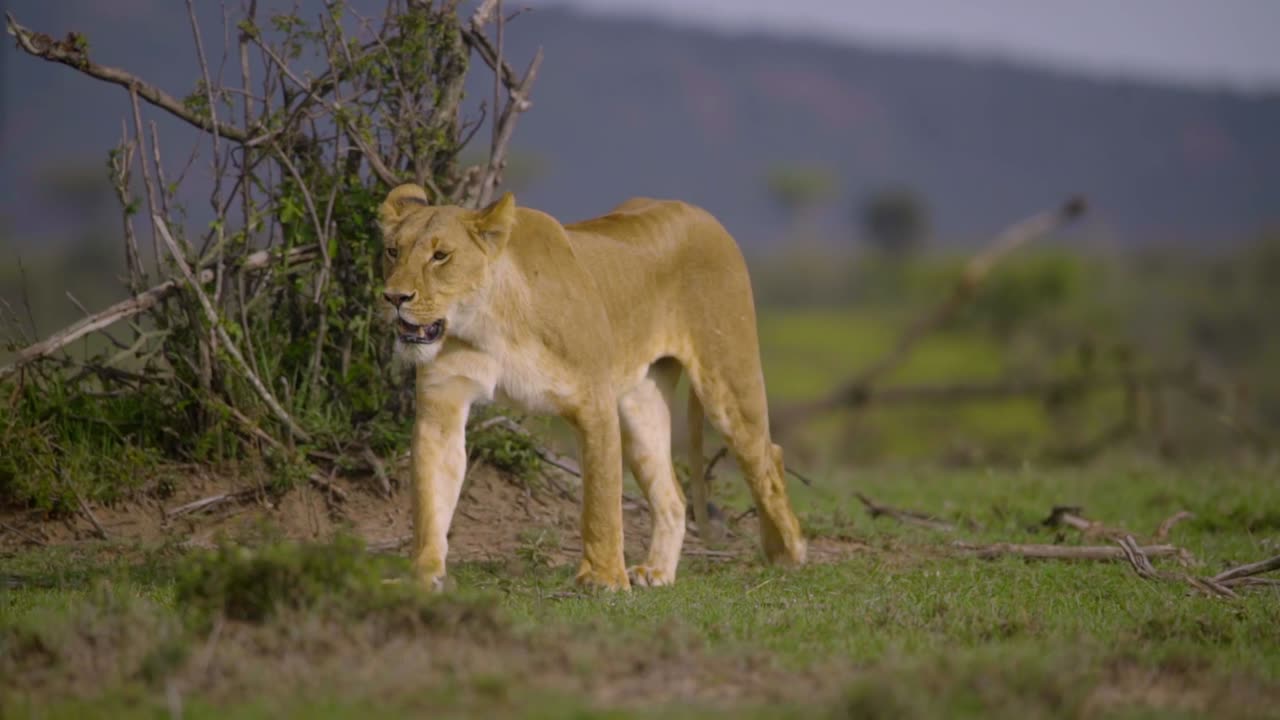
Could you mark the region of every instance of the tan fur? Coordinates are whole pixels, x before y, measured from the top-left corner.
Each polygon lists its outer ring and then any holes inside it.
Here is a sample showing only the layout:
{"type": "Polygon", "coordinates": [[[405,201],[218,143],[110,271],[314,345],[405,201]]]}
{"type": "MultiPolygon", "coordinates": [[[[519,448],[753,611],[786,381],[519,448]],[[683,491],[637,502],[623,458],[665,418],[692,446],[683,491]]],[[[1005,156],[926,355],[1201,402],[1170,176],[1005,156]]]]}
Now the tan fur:
{"type": "Polygon", "coordinates": [[[432,345],[401,345],[402,354],[416,363],[416,416],[412,447],[414,493],[414,567],[422,582],[438,586],[444,578],[448,531],[465,471],[464,431],[470,405],[500,399],[532,411],[561,415],[577,430],[584,474],[582,529],[584,554],[577,577],[580,582],[613,588],[674,582],[684,532],[685,502],[675,477],[670,450],[670,397],[682,368],[690,376],[696,470],[701,467],[700,409],[725,438],[746,476],[759,511],[764,549],[770,560],[796,564],[805,560],[805,543],[787,497],[780,448],[771,443],[750,281],[740,251],[725,229],[707,212],[679,202],[633,199],[600,218],[565,226],[541,212],[517,207],[509,193],[483,211],[428,206],[422,188],[406,184],[393,190],[378,211],[388,253],[384,260],[387,294],[410,297],[398,309],[387,303],[388,314],[419,326],[446,319],[446,337],[432,345]],[[623,458],[647,495],[654,520],[647,561],[627,571],[623,558],[621,498],[623,458]]]}

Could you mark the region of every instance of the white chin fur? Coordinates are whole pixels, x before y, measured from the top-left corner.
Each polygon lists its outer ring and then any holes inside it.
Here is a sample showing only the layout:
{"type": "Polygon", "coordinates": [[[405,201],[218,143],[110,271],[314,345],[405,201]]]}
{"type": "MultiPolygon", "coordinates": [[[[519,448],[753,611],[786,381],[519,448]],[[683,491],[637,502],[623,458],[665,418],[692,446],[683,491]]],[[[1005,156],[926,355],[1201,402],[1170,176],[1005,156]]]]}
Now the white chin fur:
{"type": "Polygon", "coordinates": [[[430,344],[406,343],[398,339],[394,342],[394,356],[397,361],[409,365],[425,365],[433,361],[439,353],[443,344],[443,340],[430,344]]]}

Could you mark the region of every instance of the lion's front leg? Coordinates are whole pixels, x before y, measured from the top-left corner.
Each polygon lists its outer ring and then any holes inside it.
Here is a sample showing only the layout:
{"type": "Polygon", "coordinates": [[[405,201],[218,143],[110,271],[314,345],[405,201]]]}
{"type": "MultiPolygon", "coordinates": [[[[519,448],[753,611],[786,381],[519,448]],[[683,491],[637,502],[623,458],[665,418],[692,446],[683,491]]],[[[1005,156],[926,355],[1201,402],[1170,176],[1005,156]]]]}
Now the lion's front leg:
{"type": "Polygon", "coordinates": [[[467,394],[445,384],[418,389],[417,413],[411,447],[411,470],[413,482],[413,540],[412,557],[414,572],[418,580],[430,589],[441,590],[445,576],[449,529],[462,486],[466,467],[465,426],[471,400],[467,394]]]}
{"type": "Polygon", "coordinates": [[[610,397],[608,404],[599,403],[579,413],[572,420],[578,432],[583,474],[583,501],[581,527],[584,555],[577,576],[578,583],[614,589],[629,589],[630,585],[626,571],[623,550],[622,499],[622,457],[619,421],[616,405],[610,397]]]}

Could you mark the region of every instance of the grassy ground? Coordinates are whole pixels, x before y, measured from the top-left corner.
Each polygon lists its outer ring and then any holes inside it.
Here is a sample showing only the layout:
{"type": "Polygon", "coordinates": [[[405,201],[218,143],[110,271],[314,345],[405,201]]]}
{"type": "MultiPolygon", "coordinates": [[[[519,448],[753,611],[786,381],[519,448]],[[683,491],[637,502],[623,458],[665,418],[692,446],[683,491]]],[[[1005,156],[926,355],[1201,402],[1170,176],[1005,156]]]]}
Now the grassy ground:
{"type": "MultiPolygon", "coordinates": [[[[820,560],[790,573],[752,561],[687,556],[675,588],[610,595],[581,594],[571,585],[571,567],[550,562],[534,538],[512,557],[454,566],[454,592],[432,599],[380,579],[405,573],[402,557],[368,555],[347,544],[300,547],[271,542],[218,555],[177,548],[98,543],[13,552],[0,560],[0,715],[7,717],[156,716],[335,717],[503,714],[521,716],[746,716],[883,717],[1280,716],[1280,591],[1265,587],[1234,601],[1203,597],[1182,583],[1140,580],[1125,564],[975,559],[951,548],[952,540],[1081,543],[1079,535],[1038,525],[1053,504],[1081,504],[1090,517],[1148,537],[1162,519],[1183,508],[1197,513],[1171,536],[1203,563],[1188,570],[1203,575],[1280,552],[1280,472],[1273,465],[1173,467],[1117,457],[1088,468],[956,471],[910,468],[821,474],[813,490],[796,485],[794,495],[820,560]],[[962,527],[949,533],[869,519],[852,499],[856,489],[888,504],[930,511],[962,527]]],[[[735,482],[716,488],[732,516],[747,506],[735,482]]],[[[754,532],[748,520],[734,528],[744,536],[754,532]]],[[[1173,560],[1156,561],[1163,569],[1181,569],[1173,560]]]]}

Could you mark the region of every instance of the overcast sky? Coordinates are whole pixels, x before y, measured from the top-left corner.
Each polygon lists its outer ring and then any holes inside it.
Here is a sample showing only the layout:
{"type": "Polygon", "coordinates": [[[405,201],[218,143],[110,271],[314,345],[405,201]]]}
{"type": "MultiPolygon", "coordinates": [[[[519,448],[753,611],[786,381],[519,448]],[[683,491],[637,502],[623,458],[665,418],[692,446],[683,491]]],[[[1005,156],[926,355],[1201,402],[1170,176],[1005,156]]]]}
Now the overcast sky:
{"type": "Polygon", "coordinates": [[[885,46],[938,47],[1000,57],[1031,60],[1045,65],[1203,85],[1280,90],[1280,0],[533,0],[535,4],[562,4],[606,12],[655,16],[731,30],[770,30],[885,46]]]}

